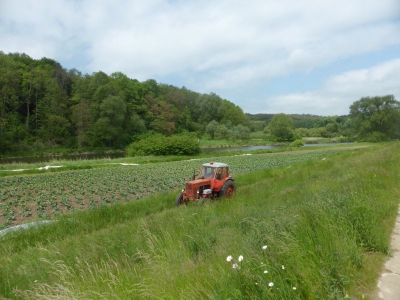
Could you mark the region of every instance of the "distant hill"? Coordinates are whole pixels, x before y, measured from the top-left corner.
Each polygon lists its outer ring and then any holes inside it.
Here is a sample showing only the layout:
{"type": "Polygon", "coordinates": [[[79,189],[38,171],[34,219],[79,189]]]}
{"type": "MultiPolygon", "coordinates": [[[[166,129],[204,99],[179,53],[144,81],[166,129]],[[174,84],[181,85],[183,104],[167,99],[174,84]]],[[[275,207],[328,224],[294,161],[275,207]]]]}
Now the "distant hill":
{"type": "MultiPolygon", "coordinates": [[[[315,127],[316,121],[324,117],[321,116],[308,114],[288,114],[293,118],[294,128],[311,128],[315,127]]],[[[266,125],[267,125],[274,115],[275,114],[246,114],[251,121],[264,121],[266,125]]]]}

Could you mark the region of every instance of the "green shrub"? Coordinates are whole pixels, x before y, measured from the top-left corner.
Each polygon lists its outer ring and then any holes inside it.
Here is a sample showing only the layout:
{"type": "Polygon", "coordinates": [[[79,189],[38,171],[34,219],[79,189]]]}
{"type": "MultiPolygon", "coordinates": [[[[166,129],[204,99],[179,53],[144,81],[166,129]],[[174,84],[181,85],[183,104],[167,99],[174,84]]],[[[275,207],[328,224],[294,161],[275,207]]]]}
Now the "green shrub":
{"type": "Polygon", "coordinates": [[[318,144],[319,143],[317,139],[314,139],[310,140],[306,140],[306,144],[318,144]]]}
{"type": "Polygon", "coordinates": [[[304,146],[304,141],[302,139],[298,139],[296,140],[290,144],[290,147],[300,147],[304,146]]]}
{"type": "Polygon", "coordinates": [[[154,135],[145,138],[139,141],[131,143],[127,148],[127,156],[143,156],[154,155],[158,156],[165,155],[194,155],[200,153],[200,148],[198,140],[194,136],[190,135],[175,135],[167,137],[160,135],[154,135]]]}
{"type": "Polygon", "coordinates": [[[368,134],[361,139],[361,141],[368,142],[374,142],[372,143],[387,141],[388,139],[387,135],[381,132],[375,131],[369,134],[368,134]]]}

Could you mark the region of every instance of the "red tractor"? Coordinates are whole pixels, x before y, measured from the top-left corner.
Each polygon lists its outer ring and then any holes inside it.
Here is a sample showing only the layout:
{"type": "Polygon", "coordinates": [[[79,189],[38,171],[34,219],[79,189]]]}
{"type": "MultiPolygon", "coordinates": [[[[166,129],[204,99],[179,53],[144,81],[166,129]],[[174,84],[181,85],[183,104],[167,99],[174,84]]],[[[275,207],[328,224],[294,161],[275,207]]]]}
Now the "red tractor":
{"type": "Polygon", "coordinates": [[[225,196],[229,197],[235,193],[236,187],[233,179],[230,174],[228,165],[223,163],[213,162],[202,164],[198,178],[197,180],[194,174],[192,180],[186,183],[186,188],[176,197],[176,205],[179,206],[185,204],[189,201],[205,200],[207,198],[212,198],[225,196]]]}

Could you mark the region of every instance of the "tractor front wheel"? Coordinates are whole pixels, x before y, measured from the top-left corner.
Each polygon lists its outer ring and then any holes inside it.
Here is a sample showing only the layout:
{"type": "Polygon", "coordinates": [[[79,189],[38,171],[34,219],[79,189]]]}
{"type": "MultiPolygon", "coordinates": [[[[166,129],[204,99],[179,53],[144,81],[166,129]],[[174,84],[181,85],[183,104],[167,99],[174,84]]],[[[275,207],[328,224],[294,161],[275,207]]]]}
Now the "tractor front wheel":
{"type": "Polygon", "coordinates": [[[183,204],[186,204],[184,200],[183,199],[183,195],[181,192],[176,198],[176,199],[175,203],[177,207],[178,207],[183,204]]]}
{"type": "Polygon", "coordinates": [[[230,180],[231,181],[228,181],[224,184],[219,193],[219,197],[225,196],[228,197],[232,196],[235,192],[236,190],[236,186],[234,182],[230,180]]]}

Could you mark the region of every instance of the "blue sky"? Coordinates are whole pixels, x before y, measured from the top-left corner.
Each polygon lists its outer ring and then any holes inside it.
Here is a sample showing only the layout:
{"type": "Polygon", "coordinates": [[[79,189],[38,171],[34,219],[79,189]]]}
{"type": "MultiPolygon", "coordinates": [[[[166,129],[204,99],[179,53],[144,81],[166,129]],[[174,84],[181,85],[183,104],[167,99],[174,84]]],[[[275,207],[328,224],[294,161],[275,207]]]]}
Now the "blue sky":
{"type": "Polygon", "coordinates": [[[247,113],[291,113],[325,115],[348,115],[350,105],[361,97],[393,94],[400,102],[400,0],[327,0],[323,1],[307,0],[251,0],[247,1],[229,0],[173,0],[135,0],[129,1],[79,0],[0,0],[0,51],[25,53],[36,59],[44,57],[55,59],[68,69],[74,68],[89,74],[102,70],[108,74],[118,71],[141,81],[150,79],[203,93],[215,93],[239,106],[247,113]]]}

